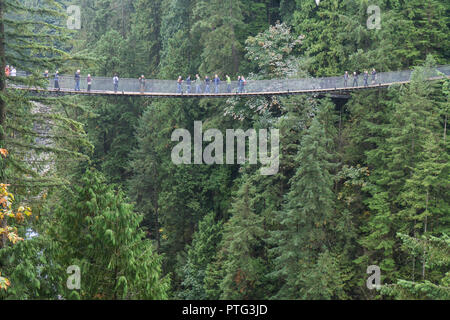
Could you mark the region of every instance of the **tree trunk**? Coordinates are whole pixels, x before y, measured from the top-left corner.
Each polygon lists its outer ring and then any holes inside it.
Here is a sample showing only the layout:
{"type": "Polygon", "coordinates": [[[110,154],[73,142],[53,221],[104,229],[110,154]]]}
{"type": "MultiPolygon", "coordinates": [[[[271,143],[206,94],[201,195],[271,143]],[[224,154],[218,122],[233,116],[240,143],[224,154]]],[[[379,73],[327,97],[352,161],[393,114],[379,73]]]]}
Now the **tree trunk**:
{"type": "Polygon", "coordinates": [[[445,115],[444,128],[444,143],[446,142],[446,138],[447,122],[447,114],[445,115]]]}
{"type": "MultiPolygon", "coordinates": [[[[5,137],[4,126],[3,128],[6,118],[6,102],[3,97],[6,87],[6,78],[4,70],[6,65],[5,48],[5,40],[3,19],[4,9],[4,4],[2,0],[0,0],[0,66],[1,70],[0,71],[0,128],[0,147],[4,148],[4,141],[5,137]]],[[[2,181],[5,177],[1,177],[2,181]]]]}
{"type": "MultiPolygon", "coordinates": [[[[4,4],[2,0],[0,0],[0,148],[5,148],[5,130],[4,126],[6,118],[6,102],[3,97],[5,93],[6,87],[6,78],[4,70],[6,65],[5,50],[5,40],[3,18],[4,8],[4,4]]],[[[6,246],[7,239],[6,232],[2,236],[0,249],[1,248],[6,246]]],[[[2,173],[0,176],[0,182],[4,182],[6,177],[2,173]]],[[[5,216],[2,222],[2,227],[5,228],[6,226],[6,218],[5,216]]],[[[1,172],[5,172],[2,169],[1,172]]]]}
{"type": "MultiPolygon", "coordinates": [[[[426,251],[424,247],[423,256],[422,274],[423,281],[425,278],[425,259],[426,251]]],[[[429,198],[429,190],[427,187],[426,204],[425,213],[427,214],[429,198]]],[[[425,216],[424,227],[424,234],[426,237],[427,227],[427,215],[425,216]]]]}

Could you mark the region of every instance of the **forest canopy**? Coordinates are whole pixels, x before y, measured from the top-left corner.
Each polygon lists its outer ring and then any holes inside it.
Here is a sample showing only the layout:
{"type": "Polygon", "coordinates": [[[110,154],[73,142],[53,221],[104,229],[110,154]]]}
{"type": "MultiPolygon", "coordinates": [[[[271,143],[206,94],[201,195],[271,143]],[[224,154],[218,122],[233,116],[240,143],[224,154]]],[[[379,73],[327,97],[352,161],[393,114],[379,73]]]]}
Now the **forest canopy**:
{"type": "Polygon", "coordinates": [[[251,0],[1,0],[0,11],[0,89],[0,299],[80,299],[321,300],[450,299],[450,144],[447,132],[450,103],[450,78],[442,74],[436,75],[436,67],[450,64],[450,2],[442,0],[374,1],[251,0]],[[113,77],[145,80],[149,86],[156,79],[173,81],[174,93],[180,76],[184,87],[198,75],[203,86],[208,75],[213,93],[216,74],[223,87],[241,77],[244,92],[247,82],[342,77],[348,71],[350,85],[356,72],[361,86],[383,72],[411,70],[408,82],[335,94],[284,95],[214,98],[152,98],[121,95],[47,95],[17,90],[17,86],[55,89],[59,74],[77,78],[77,69],[84,83],[91,76],[94,91],[97,77],[105,77],[113,89],[113,77]],[[208,151],[218,159],[211,146],[225,144],[230,131],[247,133],[243,143],[244,156],[209,164],[197,160],[208,151]],[[273,143],[280,143],[274,158],[279,166],[274,174],[261,174],[264,162],[249,163],[246,151],[264,151],[261,138],[251,145],[251,132],[268,134],[268,154],[274,155],[273,143]],[[185,130],[193,140],[184,151],[192,152],[192,161],[174,163],[171,153],[179,141],[171,138],[175,129],[185,130]],[[380,272],[377,289],[368,286],[368,266],[376,266],[380,272]],[[203,133],[211,138],[197,149],[195,124],[201,121],[203,133]]]}

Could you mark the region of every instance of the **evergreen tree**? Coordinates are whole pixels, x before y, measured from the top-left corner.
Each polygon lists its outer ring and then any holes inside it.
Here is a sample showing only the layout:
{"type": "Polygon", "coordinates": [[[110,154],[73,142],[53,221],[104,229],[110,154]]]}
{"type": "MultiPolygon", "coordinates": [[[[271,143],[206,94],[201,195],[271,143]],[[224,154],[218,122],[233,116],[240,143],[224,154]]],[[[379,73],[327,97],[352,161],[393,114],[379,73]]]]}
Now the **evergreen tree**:
{"type": "Polygon", "coordinates": [[[310,277],[316,277],[316,273],[311,271],[317,268],[318,264],[329,263],[330,265],[320,267],[333,269],[335,262],[325,251],[332,246],[330,228],[333,218],[333,199],[331,170],[330,155],[327,151],[327,137],[318,119],[314,118],[307,134],[302,139],[301,146],[295,159],[299,166],[294,176],[290,182],[290,190],[287,195],[285,209],[277,213],[277,218],[282,229],[272,232],[272,242],[278,243],[273,250],[276,254],[275,265],[276,269],[273,275],[282,282],[282,286],[276,297],[290,299],[298,298],[317,299],[344,297],[342,289],[342,280],[334,282],[334,287],[329,289],[331,293],[313,291],[311,285],[313,281],[310,277]]]}
{"type": "Polygon", "coordinates": [[[237,34],[239,29],[244,28],[242,10],[243,5],[241,0],[228,0],[224,1],[216,0],[207,1],[203,0],[198,0],[193,11],[194,15],[194,21],[191,32],[193,36],[199,37],[199,44],[202,49],[201,54],[201,62],[199,68],[200,72],[204,74],[217,73],[228,74],[232,75],[237,73],[241,62],[243,49],[242,45],[239,41],[237,34]]]}
{"type": "Polygon", "coordinates": [[[182,290],[179,294],[179,298],[191,300],[193,299],[204,300],[208,298],[205,288],[204,281],[207,267],[214,259],[216,255],[218,246],[222,236],[222,222],[216,222],[214,218],[214,214],[208,213],[199,223],[198,229],[194,235],[191,245],[188,248],[187,262],[183,269],[184,275],[183,274],[182,290]]]}
{"type": "Polygon", "coordinates": [[[381,293],[403,300],[407,299],[434,300],[448,300],[450,297],[450,274],[448,271],[450,250],[450,241],[448,236],[444,233],[441,237],[425,236],[418,238],[411,237],[405,234],[397,234],[403,242],[403,249],[414,255],[419,256],[423,255],[426,260],[426,268],[429,269],[434,281],[427,280],[417,281],[405,280],[399,279],[396,284],[389,284],[381,286],[381,293]]]}
{"type": "MultiPolygon", "coordinates": [[[[168,278],[161,277],[161,258],[156,254],[150,241],[144,239],[144,232],[139,226],[143,216],[134,212],[132,206],[126,203],[122,192],[115,192],[112,188],[98,172],[88,170],[82,178],[79,186],[75,186],[74,190],[66,189],[60,206],[56,212],[56,218],[58,223],[54,225],[53,234],[59,241],[62,249],[57,257],[57,261],[63,266],[78,265],[81,270],[81,287],[79,297],[83,299],[166,299],[169,285],[168,278]]],[[[66,297],[70,296],[70,292],[66,291],[66,297]]]]}
{"type": "Polygon", "coordinates": [[[265,274],[267,273],[266,254],[264,247],[264,242],[265,232],[263,226],[263,217],[256,215],[254,211],[254,200],[255,188],[248,182],[244,182],[236,194],[230,211],[232,215],[229,221],[224,224],[223,239],[220,246],[221,253],[219,262],[223,271],[224,277],[218,285],[221,293],[220,299],[260,299],[265,297],[265,274]]]}
{"type": "Polygon", "coordinates": [[[146,0],[139,0],[134,3],[135,12],[132,16],[131,33],[129,38],[127,47],[134,57],[133,62],[133,70],[144,74],[147,78],[154,77],[158,74],[158,69],[160,61],[161,49],[161,23],[162,1],[146,0]]]}

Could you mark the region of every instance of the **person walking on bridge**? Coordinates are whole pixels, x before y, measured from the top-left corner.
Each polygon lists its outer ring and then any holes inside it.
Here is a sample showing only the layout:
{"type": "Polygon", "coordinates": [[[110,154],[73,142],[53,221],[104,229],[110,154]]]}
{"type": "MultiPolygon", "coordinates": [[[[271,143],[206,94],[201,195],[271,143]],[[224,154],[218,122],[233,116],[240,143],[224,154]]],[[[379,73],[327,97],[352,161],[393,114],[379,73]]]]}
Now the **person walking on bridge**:
{"type": "Polygon", "coordinates": [[[242,93],[243,87],[243,82],[240,75],[239,77],[238,75],[238,80],[237,78],[238,84],[238,93],[242,93]]]}
{"type": "Polygon", "coordinates": [[[91,89],[92,79],[90,74],[88,74],[86,79],[87,81],[87,92],[90,92],[91,89]]]}
{"type": "Polygon", "coordinates": [[[191,92],[191,79],[189,74],[186,80],[186,85],[187,93],[190,94],[191,92]]]}
{"type": "Polygon", "coordinates": [[[145,90],[145,82],[146,82],[144,74],[143,76],[142,74],[139,78],[140,89],[140,93],[143,94],[144,94],[145,90]]]}
{"type": "Polygon", "coordinates": [[[245,79],[244,76],[241,76],[242,86],[242,92],[246,93],[245,92],[245,85],[247,84],[245,79]]]}
{"type": "Polygon", "coordinates": [[[229,75],[226,75],[227,88],[227,92],[230,93],[231,93],[231,77],[230,79],[229,75]]]}
{"type": "Polygon", "coordinates": [[[200,88],[201,84],[201,80],[199,75],[197,73],[196,76],[195,82],[196,92],[197,94],[201,92],[200,88]]]}
{"type": "Polygon", "coordinates": [[[219,89],[220,79],[216,73],[215,76],[214,80],[215,88],[215,94],[218,94],[219,93],[219,89]]]}
{"type": "Polygon", "coordinates": [[[59,73],[60,72],[56,71],[54,77],[54,86],[55,90],[56,90],[60,91],[59,80],[59,73]]]}
{"type": "Polygon", "coordinates": [[[119,79],[118,75],[119,74],[115,73],[113,78],[114,92],[116,93],[118,89],[119,79]]]}
{"type": "Polygon", "coordinates": [[[45,84],[45,88],[48,89],[49,81],[49,71],[47,70],[45,70],[43,76],[44,74],[45,84]]]}
{"type": "Polygon", "coordinates": [[[372,84],[374,85],[376,82],[377,73],[375,69],[376,68],[373,68],[371,73],[372,77],[372,84]]]}
{"type": "Polygon", "coordinates": [[[210,93],[210,80],[208,76],[206,74],[205,79],[205,89],[204,93],[210,93]]]}
{"type": "Polygon", "coordinates": [[[347,87],[349,76],[348,71],[345,71],[344,78],[344,87],[347,87]]]}
{"type": "Polygon", "coordinates": [[[75,91],[80,91],[80,70],[77,70],[75,74],[75,91]]]}
{"type": "Polygon", "coordinates": [[[364,80],[364,86],[367,87],[368,85],[368,81],[369,75],[367,70],[365,70],[363,78],[364,80]]]}
{"type": "Polygon", "coordinates": [[[353,75],[353,87],[357,87],[358,85],[358,76],[357,72],[354,72],[353,75]]]}
{"type": "Polygon", "coordinates": [[[177,82],[177,93],[181,93],[180,94],[182,93],[182,84],[183,80],[181,76],[179,76],[177,82]]]}

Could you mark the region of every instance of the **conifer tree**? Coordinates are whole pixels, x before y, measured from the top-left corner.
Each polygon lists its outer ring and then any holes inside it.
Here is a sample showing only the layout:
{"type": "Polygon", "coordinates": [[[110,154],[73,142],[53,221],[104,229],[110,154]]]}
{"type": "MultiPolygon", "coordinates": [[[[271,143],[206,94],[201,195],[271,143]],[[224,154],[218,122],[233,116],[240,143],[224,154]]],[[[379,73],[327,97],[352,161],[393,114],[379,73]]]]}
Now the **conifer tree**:
{"type": "MultiPolygon", "coordinates": [[[[366,200],[371,215],[368,221],[362,226],[362,231],[367,235],[362,238],[360,243],[370,252],[356,261],[367,265],[369,259],[372,264],[377,264],[384,272],[385,279],[388,283],[399,278],[404,278],[408,274],[413,280],[420,269],[417,262],[414,258],[408,263],[409,267],[402,264],[403,258],[403,253],[397,250],[397,240],[392,236],[399,231],[414,236],[418,230],[423,230],[421,215],[423,211],[410,203],[405,202],[405,197],[409,198],[411,183],[407,184],[408,179],[412,178],[417,167],[423,160],[424,148],[431,136],[441,133],[439,129],[439,104],[433,96],[436,89],[432,83],[425,81],[429,76],[432,64],[431,57],[426,67],[420,68],[413,73],[411,83],[397,94],[397,98],[390,102],[392,115],[387,124],[383,125],[382,132],[388,135],[384,141],[380,140],[378,148],[367,152],[369,164],[375,167],[370,177],[371,183],[364,189],[373,195],[366,200]]],[[[421,175],[428,174],[420,168],[421,175]]],[[[426,189],[421,195],[426,197],[426,189]]],[[[425,205],[424,201],[421,206],[425,205]]]]}
{"type": "MultiPolygon", "coordinates": [[[[126,203],[122,191],[115,192],[111,185],[107,185],[103,176],[98,172],[87,170],[80,182],[72,191],[67,187],[60,206],[56,212],[56,218],[59,223],[54,225],[53,234],[60,241],[61,249],[56,259],[62,266],[77,265],[81,268],[81,288],[78,295],[82,299],[163,299],[167,298],[169,283],[167,278],[161,276],[161,258],[154,251],[152,243],[145,239],[144,231],[139,227],[143,216],[134,212],[132,206],[126,203]]],[[[66,297],[71,297],[71,292],[66,290],[66,297]]]]}
{"type": "Polygon", "coordinates": [[[208,213],[199,223],[198,229],[195,233],[191,244],[188,248],[187,262],[183,269],[184,275],[183,274],[182,290],[179,294],[180,298],[191,300],[194,299],[204,300],[208,298],[205,288],[204,281],[207,267],[214,259],[216,255],[218,246],[222,236],[222,222],[216,222],[213,213],[208,213]]]}
{"type": "MultiPolygon", "coordinates": [[[[282,230],[272,231],[272,242],[276,242],[276,246],[273,250],[276,256],[274,276],[282,282],[282,286],[276,297],[290,299],[296,298],[317,299],[328,297],[319,293],[311,294],[311,280],[308,275],[313,276],[310,271],[316,268],[316,263],[320,263],[318,259],[321,254],[325,254],[324,261],[332,261],[326,253],[327,248],[331,248],[330,229],[333,218],[333,199],[331,170],[330,155],[327,151],[327,137],[321,124],[315,117],[307,134],[303,137],[299,151],[295,160],[299,167],[290,182],[290,190],[287,194],[285,208],[276,214],[282,230]]],[[[342,285],[340,281],[330,297],[338,297],[342,295],[341,290],[342,285]]]]}
{"type": "Polygon", "coordinates": [[[230,211],[232,215],[229,221],[224,224],[223,239],[220,245],[221,254],[218,261],[223,271],[224,277],[218,285],[221,292],[220,299],[260,299],[264,297],[265,279],[267,264],[265,263],[266,255],[264,245],[265,231],[263,227],[263,217],[255,214],[254,209],[255,206],[254,201],[255,187],[248,182],[244,182],[240,187],[235,198],[230,211]]]}
{"type": "Polygon", "coordinates": [[[48,87],[49,83],[41,76],[45,69],[55,71],[69,60],[80,61],[80,59],[66,53],[64,42],[68,40],[67,29],[62,27],[64,15],[61,6],[56,2],[51,0],[41,3],[35,8],[30,8],[15,0],[1,1],[0,18],[0,34],[1,42],[0,53],[1,69],[4,70],[6,64],[15,66],[19,71],[28,73],[28,77],[22,77],[20,72],[17,77],[5,77],[5,73],[1,71],[0,82],[0,89],[2,93],[0,99],[0,145],[9,150],[11,156],[2,164],[1,181],[10,183],[12,188],[21,188],[27,192],[26,188],[31,186],[35,194],[39,193],[42,186],[60,185],[66,182],[57,173],[59,166],[71,160],[87,158],[82,154],[90,150],[82,125],[73,119],[76,110],[80,108],[70,100],[35,96],[12,89],[13,85],[23,85],[29,87],[48,87]]]}
{"type": "Polygon", "coordinates": [[[226,73],[233,75],[238,72],[242,57],[243,50],[242,43],[240,43],[237,34],[239,29],[244,28],[242,10],[242,0],[228,0],[224,1],[216,0],[207,1],[205,0],[198,0],[193,11],[194,17],[191,34],[196,37],[199,37],[199,44],[202,48],[201,53],[201,62],[199,68],[200,72],[205,74],[214,73],[226,73]]]}
{"type": "Polygon", "coordinates": [[[425,300],[448,300],[450,297],[450,273],[448,272],[450,251],[450,240],[448,235],[444,233],[441,237],[436,237],[428,235],[424,235],[418,238],[399,233],[398,236],[403,242],[402,246],[404,250],[417,257],[426,256],[426,267],[431,276],[429,280],[425,280],[415,281],[399,279],[395,284],[386,284],[381,287],[381,293],[402,300],[412,300],[416,299],[425,300]]]}
{"type": "Polygon", "coordinates": [[[66,22],[60,3],[51,0],[41,2],[35,7],[30,7],[28,2],[12,0],[0,1],[0,109],[0,146],[7,149],[10,156],[0,163],[0,180],[4,183],[8,183],[18,199],[22,199],[25,204],[31,206],[36,214],[36,218],[20,230],[25,234],[24,241],[17,246],[11,246],[4,241],[0,250],[2,268],[11,269],[11,278],[15,283],[7,298],[20,299],[42,297],[55,298],[58,286],[53,281],[59,271],[57,267],[52,268],[47,260],[52,249],[52,240],[41,232],[45,225],[39,217],[42,212],[42,205],[51,187],[67,184],[71,171],[67,168],[72,168],[77,160],[86,159],[84,153],[89,151],[91,146],[87,141],[82,125],[73,119],[77,111],[82,109],[70,99],[65,100],[30,94],[14,89],[16,85],[28,87],[47,87],[50,83],[41,75],[45,70],[54,71],[70,60],[81,61],[66,52],[67,30],[62,25],[66,22]],[[17,68],[17,76],[6,76],[4,71],[7,64],[17,68]]]}

